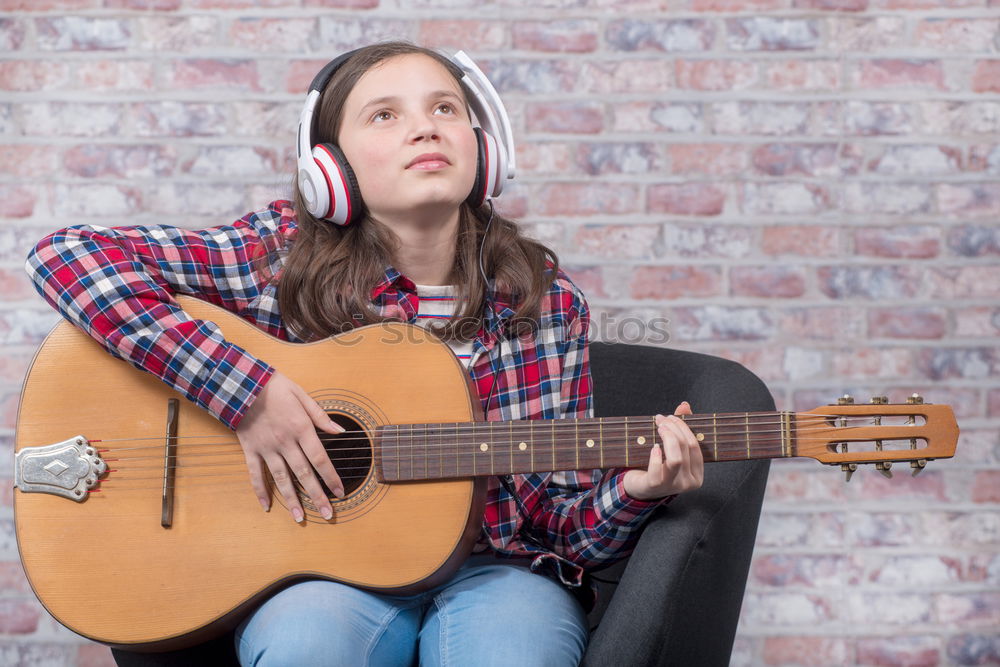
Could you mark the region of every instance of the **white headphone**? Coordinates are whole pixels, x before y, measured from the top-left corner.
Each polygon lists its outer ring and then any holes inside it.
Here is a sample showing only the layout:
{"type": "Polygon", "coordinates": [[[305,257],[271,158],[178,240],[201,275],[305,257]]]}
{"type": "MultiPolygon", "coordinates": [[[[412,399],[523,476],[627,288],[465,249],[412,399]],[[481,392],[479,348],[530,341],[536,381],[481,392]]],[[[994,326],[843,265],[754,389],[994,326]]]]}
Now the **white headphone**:
{"type": "MultiPolygon", "coordinates": [[[[360,49],[339,56],[323,67],[311,83],[300,118],[297,135],[298,188],[311,215],[339,225],[347,225],[361,218],[365,208],[355,176],[343,153],[335,143],[312,144],[312,134],[315,108],[325,87],[339,67],[360,49]]],[[[468,102],[479,125],[474,128],[478,145],[477,175],[467,201],[474,208],[479,208],[487,199],[501,195],[505,179],[514,179],[515,165],[514,146],[509,117],[497,92],[483,73],[462,50],[451,56],[442,54],[463,72],[462,81],[472,94],[468,102]]]]}

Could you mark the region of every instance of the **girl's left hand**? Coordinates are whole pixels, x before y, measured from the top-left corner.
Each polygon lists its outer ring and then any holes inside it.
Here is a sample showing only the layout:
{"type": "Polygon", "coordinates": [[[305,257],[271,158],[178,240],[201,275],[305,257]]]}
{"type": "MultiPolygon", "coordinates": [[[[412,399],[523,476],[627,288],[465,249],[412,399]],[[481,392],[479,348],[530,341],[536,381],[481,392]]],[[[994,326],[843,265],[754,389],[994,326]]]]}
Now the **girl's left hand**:
{"type": "Polygon", "coordinates": [[[661,443],[651,448],[647,470],[635,469],[627,471],[624,478],[625,491],[630,498],[641,500],[654,500],[698,488],[702,485],[704,473],[703,457],[698,441],[689,427],[678,415],[692,415],[690,405],[685,401],[678,406],[673,416],[656,415],[655,419],[661,443]]]}

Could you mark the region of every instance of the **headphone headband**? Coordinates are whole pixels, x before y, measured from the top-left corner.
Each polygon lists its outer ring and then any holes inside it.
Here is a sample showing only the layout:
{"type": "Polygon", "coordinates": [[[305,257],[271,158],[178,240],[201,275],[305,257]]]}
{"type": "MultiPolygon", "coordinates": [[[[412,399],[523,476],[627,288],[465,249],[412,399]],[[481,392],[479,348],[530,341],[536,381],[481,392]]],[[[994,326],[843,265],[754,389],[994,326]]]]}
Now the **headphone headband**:
{"type": "MultiPolygon", "coordinates": [[[[299,189],[311,215],[343,226],[360,217],[363,205],[352,171],[337,146],[330,144],[314,145],[312,138],[314,116],[320,97],[333,76],[346,61],[361,49],[356,49],[339,56],[323,67],[311,82],[300,118],[296,140],[299,189]]],[[[475,206],[502,193],[503,181],[514,178],[514,146],[509,117],[495,88],[463,50],[452,56],[439,52],[462,72],[462,82],[470,93],[468,103],[481,129],[477,128],[480,150],[476,182],[468,201],[475,206]]]]}

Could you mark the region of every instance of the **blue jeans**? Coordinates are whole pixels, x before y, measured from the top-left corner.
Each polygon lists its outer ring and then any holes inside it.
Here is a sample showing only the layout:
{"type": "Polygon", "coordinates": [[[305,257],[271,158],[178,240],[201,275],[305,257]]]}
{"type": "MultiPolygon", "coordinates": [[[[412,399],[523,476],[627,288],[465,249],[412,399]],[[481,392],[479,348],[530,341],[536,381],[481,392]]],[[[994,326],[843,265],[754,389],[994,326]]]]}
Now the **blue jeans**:
{"type": "Polygon", "coordinates": [[[405,667],[412,664],[486,667],[503,666],[576,667],[582,658],[589,634],[584,610],[569,592],[552,580],[511,564],[465,564],[447,583],[412,597],[375,594],[330,581],[310,581],[294,585],[271,597],[236,629],[236,646],[241,666],[271,667],[286,665],[296,667],[329,665],[405,667]]]}

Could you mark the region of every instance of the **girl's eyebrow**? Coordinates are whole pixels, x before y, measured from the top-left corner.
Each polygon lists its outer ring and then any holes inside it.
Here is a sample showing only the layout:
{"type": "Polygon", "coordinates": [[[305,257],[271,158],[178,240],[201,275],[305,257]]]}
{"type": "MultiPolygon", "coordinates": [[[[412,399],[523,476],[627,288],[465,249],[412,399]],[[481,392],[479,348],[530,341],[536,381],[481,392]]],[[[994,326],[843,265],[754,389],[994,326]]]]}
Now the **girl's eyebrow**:
{"type": "MultiPolygon", "coordinates": [[[[366,103],[360,110],[358,114],[359,119],[369,107],[389,103],[389,104],[398,103],[401,98],[389,95],[373,99],[366,103]]],[[[461,98],[454,92],[449,90],[438,90],[427,93],[426,98],[431,99],[446,97],[451,98],[459,103],[459,107],[463,105],[461,98]]]]}

